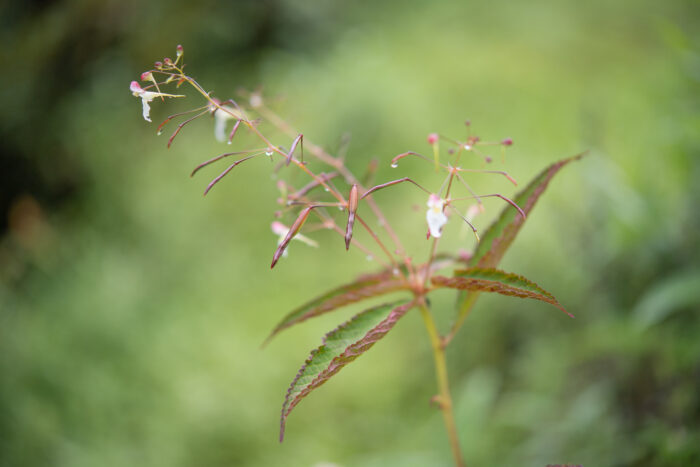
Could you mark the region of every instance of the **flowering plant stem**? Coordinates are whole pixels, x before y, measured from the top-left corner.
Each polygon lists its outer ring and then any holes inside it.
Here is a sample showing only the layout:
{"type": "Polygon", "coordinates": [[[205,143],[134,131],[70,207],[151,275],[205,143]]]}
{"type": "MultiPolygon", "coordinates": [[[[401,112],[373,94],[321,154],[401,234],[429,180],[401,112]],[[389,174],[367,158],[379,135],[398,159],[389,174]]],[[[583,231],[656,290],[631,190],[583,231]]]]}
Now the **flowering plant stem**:
{"type": "Polygon", "coordinates": [[[437,329],[430,310],[427,305],[424,299],[420,299],[418,305],[431,343],[434,359],[437,385],[439,390],[439,395],[434,399],[442,413],[446,430],[454,459],[457,466],[461,467],[465,466],[462,456],[453,413],[453,406],[449,386],[448,373],[445,355],[445,341],[440,335],[437,329]]]}

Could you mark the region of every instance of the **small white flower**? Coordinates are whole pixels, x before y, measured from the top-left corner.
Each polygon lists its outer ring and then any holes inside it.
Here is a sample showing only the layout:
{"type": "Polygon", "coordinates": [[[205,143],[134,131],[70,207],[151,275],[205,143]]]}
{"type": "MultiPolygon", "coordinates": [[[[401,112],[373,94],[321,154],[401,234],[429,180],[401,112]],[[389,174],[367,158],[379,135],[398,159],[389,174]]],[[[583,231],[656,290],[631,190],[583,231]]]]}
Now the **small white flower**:
{"type": "MultiPolygon", "coordinates": [[[[213,113],[215,121],[215,136],[218,141],[223,142],[227,140],[226,130],[227,122],[232,119],[239,120],[247,120],[246,115],[241,111],[235,108],[225,105],[221,106],[218,108],[211,103],[210,109],[213,113]]],[[[215,100],[217,104],[221,103],[217,100],[215,100]]]]}
{"type": "MultiPolygon", "coordinates": [[[[280,222],[274,221],[271,225],[271,229],[274,234],[278,235],[278,245],[282,243],[289,231],[289,228],[280,222]]],[[[293,237],[293,240],[297,240],[308,245],[312,247],[318,247],[318,243],[302,234],[298,233],[293,237]]],[[[286,257],[288,253],[288,249],[285,249],[282,255],[284,257],[286,257]]]]}
{"type": "Polygon", "coordinates": [[[429,227],[430,235],[438,239],[441,235],[441,231],[443,227],[447,222],[447,217],[444,213],[445,200],[434,194],[430,194],[427,204],[428,208],[426,215],[426,219],[429,227]]]}
{"type": "Polygon", "coordinates": [[[142,88],[137,81],[132,81],[130,85],[130,89],[133,95],[142,99],[143,117],[146,121],[151,122],[150,115],[150,107],[149,103],[156,97],[185,97],[182,95],[174,95],[165,93],[157,92],[147,91],[142,88]]]}

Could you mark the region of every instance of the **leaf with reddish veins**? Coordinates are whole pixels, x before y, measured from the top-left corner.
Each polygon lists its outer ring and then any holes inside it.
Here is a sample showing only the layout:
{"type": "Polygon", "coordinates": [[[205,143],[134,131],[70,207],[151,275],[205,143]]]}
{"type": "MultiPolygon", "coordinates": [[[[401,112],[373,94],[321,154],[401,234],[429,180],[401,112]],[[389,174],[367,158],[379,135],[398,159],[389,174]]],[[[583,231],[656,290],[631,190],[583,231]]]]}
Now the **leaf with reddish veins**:
{"type": "Polygon", "coordinates": [[[288,389],[283,405],[281,415],[280,443],[283,439],[287,417],[297,404],[312,391],[322,385],[343,368],[368,350],[391,330],[399,319],[414,306],[414,301],[407,303],[395,303],[385,304],[363,311],[348,321],[326,335],[321,346],[311,352],[309,357],[299,371],[288,389]]]}
{"type": "MultiPolygon", "coordinates": [[[[503,256],[510,246],[526,220],[519,212],[513,210],[510,206],[506,206],[498,218],[481,237],[469,262],[470,267],[493,268],[497,267],[503,256]]],[[[533,208],[553,177],[565,166],[571,162],[579,160],[587,153],[581,154],[555,162],[538,174],[512,201],[519,206],[528,217],[533,208]]],[[[457,300],[459,308],[457,323],[461,323],[476,301],[476,297],[466,297],[469,295],[479,293],[473,291],[468,294],[460,293],[457,300]]]]}
{"type": "Polygon", "coordinates": [[[444,287],[476,292],[489,292],[498,293],[503,295],[540,300],[555,306],[573,318],[556,299],[553,295],[523,276],[491,268],[469,268],[454,271],[455,277],[434,276],[430,281],[437,287],[444,287]]]}
{"type": "Polygon", "coordinates": [[[344,306],[374,297],[401,290],[408,290],[408,284],[399,277],[394,276],[390,270],[375,274],[362,276],[353,282],[336,288],[291,311],[274,329],[263,345],[270,341],[276,334],[287,328],[311,318],[316,317],[344,306]]]}

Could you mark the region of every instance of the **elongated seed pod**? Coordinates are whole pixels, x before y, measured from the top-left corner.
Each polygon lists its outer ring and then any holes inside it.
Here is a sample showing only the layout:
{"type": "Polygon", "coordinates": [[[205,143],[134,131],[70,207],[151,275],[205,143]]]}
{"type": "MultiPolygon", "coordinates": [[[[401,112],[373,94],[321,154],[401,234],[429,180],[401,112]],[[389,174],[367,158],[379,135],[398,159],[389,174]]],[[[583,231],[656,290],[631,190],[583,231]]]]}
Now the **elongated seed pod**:
{"type": "Polygon", "coordinates": [[[355,214],[358,208],[359,201],[358,188],[357,184],[353,184],[351,188],[348,200],[348,220],[346,228],[345,238],[346,250],[349,250],[349,248],[352,236],[354,222],[355,220],[355,214]]]}
{"type": "Polygon", "coordinates": [[[308,206],[302,210],[297,218],[293,224],[290,228],[285,237],[279,245],[273,256],[273,259],[271,265],[273,269],[277,262],[284,252],[289,243],[300,230],[304,223],[307,219],[311,211],[315,206],[308,206]]]}
{"type": "Polygon", "coordinates": [[[302,161],[303,159],[303,134],[299,134],[295,139],[293,142],[289,151],[286,158],[286,165],[288,166],[292,160],[293,154],[298,144],[301,143],[301,147],[302,161]]]}

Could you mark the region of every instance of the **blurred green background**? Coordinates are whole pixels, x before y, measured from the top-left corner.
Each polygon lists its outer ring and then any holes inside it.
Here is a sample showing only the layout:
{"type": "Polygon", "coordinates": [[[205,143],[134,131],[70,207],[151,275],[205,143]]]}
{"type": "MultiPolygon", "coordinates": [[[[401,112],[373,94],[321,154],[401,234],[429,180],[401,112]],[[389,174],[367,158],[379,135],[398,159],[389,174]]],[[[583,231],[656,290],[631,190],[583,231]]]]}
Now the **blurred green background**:
{"type": "MultiPolygon", "coordinates": [[[[289,330],[264,349],[259,346],[277,320],[291,308],[375,265],[328,233],[319,233],[320,250],[296,244],[273,272],[268,267],[277,240],[269,230],[277,194],[269,162],[260,158],[239,167],[204,200],[200,194],[216,168],[190,179],[187,174],[198,163],[228,149],[214,141],[211,121],[199,120],[184,130],[171,148],[141,116],[141,103],[128,92],[128,82],[183,43],[189,72],[218,97],[235,97],[237,88],[264,85],[274,108],[310,139],[335,152],[345,131],[352,135],[347,164],[361,174],[372,157],[381,160],[377,181],[408,174],[433,187],[441,182],[425,165],[407,161],[398,172],[387,167],[390,157],[408,150],[430,152],[424,137],[433,130],[462,139],[465,118],[484,140],[515,139],[504,167],[523,184],[551,161],[589,149],[591,155],[556,177],[501,267],[524,274],[554,293],[577,317],[572,321],[549,306],[502,297],[483,297],[447,354],[464,455],[469,465],[699,466],[700,462],[700,223],[699,13],[697,1],[483,2],[197,1],[25,1],[0,5],[2,64],[0,124],[0,466],[315,466],[327,461],[344,466],[446,466],[452,464],[440,414],[427,404],[435,389],[430,346],[417,313],[407,315],[389,336],[300,405],[290,417],[285,443],[277,443],[279,410],[290,380],[322,335],[359,308],[353,307],[289,330]]],[[[423,194],[404,186],[377,196],[419,261],[426,256],[423,194]]],[[[152,102],[154,121],[201,102],[194,96],[180,102],[152,102]]],[[[505,180],[484,175],[471,178],[478,191],[515,192],[505,180]]],[[[446,248],[470,248],[474,242],[453,221],[446,230],[446,248]]],[[[435,299],[437,319],[445,329],[453,317],[452,295],[435,299]]],[[[484,230],[502,206],[493,200],[477,225],[484,230]]],[[[234,148],[254,144],[242,134],[234,148]]]]}

